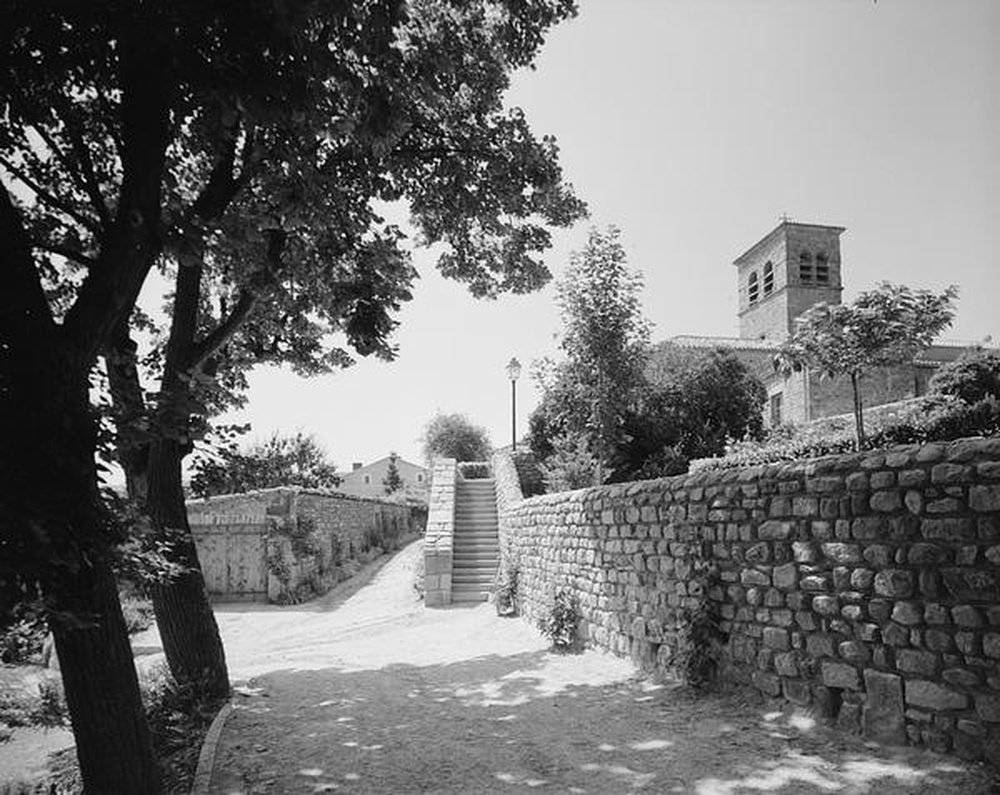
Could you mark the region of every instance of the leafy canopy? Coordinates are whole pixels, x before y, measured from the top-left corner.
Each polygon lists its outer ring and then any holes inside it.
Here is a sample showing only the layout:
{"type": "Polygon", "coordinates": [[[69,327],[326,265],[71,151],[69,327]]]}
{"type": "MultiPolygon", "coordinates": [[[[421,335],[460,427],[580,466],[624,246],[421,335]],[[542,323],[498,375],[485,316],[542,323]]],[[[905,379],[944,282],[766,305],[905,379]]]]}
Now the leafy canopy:
{"type": "Polygon", "coordinates": [[[469,461],[477,462],[488,460],[492,450],[487,430],[473,424],[464,415],[457,413],[448,414],[438,413],[427,425],[424,432],[423,445],[425,458],[429,462],[438,457],[453,458],[458,462],[469,461]]]}
{"type": "Polygon", "coordinates": [[[295,486],[311,489],[334,489],[341,483],[334,466],[314,437],[300,433],[290,436],[281,436],[276,433],[240,452],[233,443],[218,452],[214,457],[202,456],[195,460],[190,486],[192,493],[200,497],[239,493],[283,486],[295,486]]]}

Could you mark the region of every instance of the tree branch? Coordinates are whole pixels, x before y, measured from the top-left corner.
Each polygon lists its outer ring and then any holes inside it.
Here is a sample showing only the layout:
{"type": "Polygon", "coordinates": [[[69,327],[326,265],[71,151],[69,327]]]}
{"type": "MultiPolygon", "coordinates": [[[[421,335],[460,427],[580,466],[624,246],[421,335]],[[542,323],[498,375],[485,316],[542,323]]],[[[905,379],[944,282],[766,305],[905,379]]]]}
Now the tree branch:
{"type": "Polygon", "coordinates": [[[79,251],[70,247],[38,240],[32,242],[33,248],[62,256],[69,260],[79,263],[87,268],[91,268],[96,264],[95,260],[79,251]]]}
{"type": "Polygon", "coordinates": [[[71,109],[63,103],[61,108],[55,111],[66,127],[78,162],[80,175],[84,183],[84,188],[91,201],[103,227],[109,226],[112,220],[110,211],[101,192],[99,183],[89,149],[84,140],[82,131],[71,109]]]}
{"type": "Polygon", "coordinates": [[[275,284],[275,276],[281,267],[281,258],[288,234],[281,230],[271,230],[268,234],[268,247],[264,266],[241,291],[237,301],[228,315],[213,331],[193,346],[189,368],[199,368],[220,349],[235,333],[248,317],[260,300],[275,284]]]}
{"type": "Polygon", "coordinates": [[[35,193],[40,200],[69,217],[96,234],[100,234],[101,230],[99,224],[92,219],[79,213],[58,199],[41,186],[21,169],[9,162],[7,158],[0,156],[0,165],[35,193]]]}

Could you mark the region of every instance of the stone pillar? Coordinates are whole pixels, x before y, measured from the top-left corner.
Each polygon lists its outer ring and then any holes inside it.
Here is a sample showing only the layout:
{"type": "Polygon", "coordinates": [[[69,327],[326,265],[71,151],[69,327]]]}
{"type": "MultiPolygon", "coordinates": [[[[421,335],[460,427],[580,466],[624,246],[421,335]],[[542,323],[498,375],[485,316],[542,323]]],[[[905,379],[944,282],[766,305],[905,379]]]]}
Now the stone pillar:
{"type": "Polygon", "coordinates": [[[455,459],[438,459],[433,463],[427,524],[424,545],[424,600],[427,607],[445,606],[451,603],[451,589],[455,492],[457,473],[457,465],[455,459]]]}

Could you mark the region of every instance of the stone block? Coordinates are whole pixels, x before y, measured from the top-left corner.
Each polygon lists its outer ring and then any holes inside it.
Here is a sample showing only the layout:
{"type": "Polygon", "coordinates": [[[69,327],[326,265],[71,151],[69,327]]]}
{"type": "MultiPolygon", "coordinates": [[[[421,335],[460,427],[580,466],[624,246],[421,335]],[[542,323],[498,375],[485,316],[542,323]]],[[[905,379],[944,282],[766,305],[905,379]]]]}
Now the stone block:
{"type": "Polygon", "coordinates": [[[807,592],[823,592],[828,590],[830,585],[830,578],[828,574],[823,573],[803,576],[800,581],[800,585],[801,589],[807,592]]]}
{"type": "Polygon", "coordinates": [[[870,658],[870,653],[866,644],[860,641],[853,640],[839,643],[838,650],[840,657],[852,663],[866,663],[870,658]]]}
{"type": "Polygon", "coordinates": [[[746,561],[752,563],[768,563],[771,559],[772,553],[770,544],[765,542],[761,542],[751,546],[746,550],[745,557],[746,561]]]}
{"type": "Polygon", "coordinates": [[[892,619],[898,623],[907,626],[913,626],[922,623],[923,619],[923,609],[921,603],[912,601],[900,601],[895,604],[892,614],[892,619]]]}
{"type": "Polygon", "coordinates": [[[776,674],[757,670],[753,673],[752,680],[754,686],[761,690],[764,694],[775,697],[781,695],[781,679],[776,674]]]}
{"type": "Polygon", "coordinates": [[[770,577],[763,572],[756,569],[744,569],[741,573],[741,582],[743,586],[769,586],[771,583],[770,577]]]}
{"type": "Polygon", "coordinates": [[[962,627],[973,628],[977,628],[983,626],[982,616],[979,610],[975,606],[969,605],[956,605],[951,608],[951,615],[955,624],[962,627]]]}
{"type": "Polygon", "coordinates": [[[932,678],[938,671],[940,664],[940,660],[937,654],[931,652],[913,649],[899,649],[896,654],[896,666],[898,670],[908,673],[913,673],[932,678]]]}
{"type": "Polygon", "coordinates": [[[977,694],[975,697],[975,708],[977,714],[982,720],[993,723],[1000,723],[1000,694],[977,694]]]}
{"type": "Polygon", "coordinates": [[[967,695],[927,680],[908,680],[905,685],[905,704],[932,710],[960,710],[968,707],[969,699],[967,695]]]}
{"type": "Polygon", "coordinates": [[[881,743],[892,745],[904,745],[906,741],[902,680],[899,676],[867,669],[864,674],[866,696],[863,714],[863,732],[866,738],[881,743]]]}
{"type": "Polygon", "coordinates": [[[870,499],[869,504],[872,510],[882,513],[890,513],[899,510],[902,506],[902,501],[899,491],[882,491],[873,493],[870,499]]]}
{"type": "Polygon", "coordinates": [[[805,707],[809,705],[811,701],[811,695],[808,683],[798,679],[783,679],[782,684],[782,691],[785,699],[796,705],[805,707]]]}
{"type": "Polygon", "coordinates": [[[993,511],[1000,511],[1000,485],[975,485],[970,488],[969,497],[969,504],[971,509],[978,512],[993,511]]]}
{"type": "Polygon", "coordinates": [[[982,643],[983,645],[983,653],[987,656],[1000,659],[1000,633],[986,633],[983,637],[982,643]]]}
{"type": "Polygon", "coordinates": [[[971,669],[967,668],[954,667],[946,669],[942,673],[942,678],[948,683],[962,687],[971,688],[979,686],[981,682],[980,676],[971,669]]]}
{"type": "Polygon", "coordinates": [[[904,647],[909,645],[910,635],[909,631],[904,627],[898,624],[891,622],[881,628],[881,632],[883,640],[886,644],[896,647],[904,647]]]}
{"type": "Polygon", "coordinates": [[[807,636],[806,641],[806,649],[807,653],[810,657],[817,658],[827,656],[834,657],[835,643],[835,637],[825,634],[815,633],[807,636]]]}
{"type": "Polygon", "coordinates": [[[907,553],[907,562],[912,565],[932,565],[950,562],[951,555],[948,549],[936,544],[928,543],[916,543],[911,546],[907,553]]]}
{"type": "Polygon", "coordinates": [[[956,600],[993,602],[1000,601],[1000,570],[993,570],[984,568],[976,569],[948,568],[941,571],[945,586],[956,600]]]}
{"type": "Polygon", "coordinates": [[[786,540],[790,538],[794,531],[794,526],[793,522],[769,520],[762,523],[758,529],[758,538],[762,540],[786,540]]]}
{"type": "Polygon", "coordinates": [[[931,482],[935,484],[943,484],[958,483],[966,481],[970,478],[972,468],[964,465],[949,463],[942,463],[934,466],[931,470],[931,482]]]}
{"type": "Polygon", "coordinates": [[[831,616],[839,615],[840,606],[838,597],[830,595],[818,595],[813,598],[812,607],[814,611],[822,615],[831,616]]]}
{"type": "Polygon", "coordinates": [[[857,690],[861,687],[858,669],[850,665],[828,661],[823,661],[821,668],[821,676],[823,684],[827,687],[852,690],[857,690]]]}
{"type": "Polygon", "coordinates": [[[780,566],[776,566],[772,571],[772,582],[775,587],[787,591],[794,590],[798,583],[799,574],[797,565],[794,563],[789,563],[780,566]]]}
{"type": "Polygon", "coordinates": [[[914,589],[914,577],[912,572],[900,569],[887,569],[877,573],[874,580],[874,588],[878,595],[897,598],[904,598],[911,595],[914,589]]]}
{"type": "MultiPolygon", "coordinates": [[[[816,545],[810,542],[793,542],[792,547],[794,560],[799,563],[813,563],[818,559],[818,555],[816,545]]],[[[1000,560],[1000,545],[997,548],[998,556],[1000,560]]]]}
{"type": "Polygon", "coordinates": [[[835,563],[842,564],[857,563],[862,560],[861,548],[858,544],[834,543],[824,543],[821,547],[824,555],[835,563]]]}
{"type": "Polygon", "coordinates": [[[790,646],[789,641],[789,635],[787,630],[777,627],[764,627],[762,640],[765,647],[776,650],[788,650],[790,646]]]}
{"type": "Polygon", "coordinates": [[[952,635],[947,631],[939,629],[927,629],[924,633],[924,643],[929,650],[937,652],[949,652],[954,646],[952,635]]]}
{"type": "Polygon", "coordinates": [[[891,550],[888,546],[880,544],[867,546],[863,552],[864,559],[872,566],[878,568],[883,568],[888,565],[892,558],[891,550]]]}

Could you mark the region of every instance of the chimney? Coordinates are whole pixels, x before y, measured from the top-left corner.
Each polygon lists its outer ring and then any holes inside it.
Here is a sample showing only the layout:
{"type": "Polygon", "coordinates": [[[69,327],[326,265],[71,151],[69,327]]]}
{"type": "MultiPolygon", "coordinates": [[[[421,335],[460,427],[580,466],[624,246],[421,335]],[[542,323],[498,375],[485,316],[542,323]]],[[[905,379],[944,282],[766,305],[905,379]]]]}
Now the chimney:
{"type": "Polygon", "coordinates": [[[355,462],[353,463],[352,464],[352,471],[356,471],[360,469],[363,466],[361,462],[355,462]]]}

